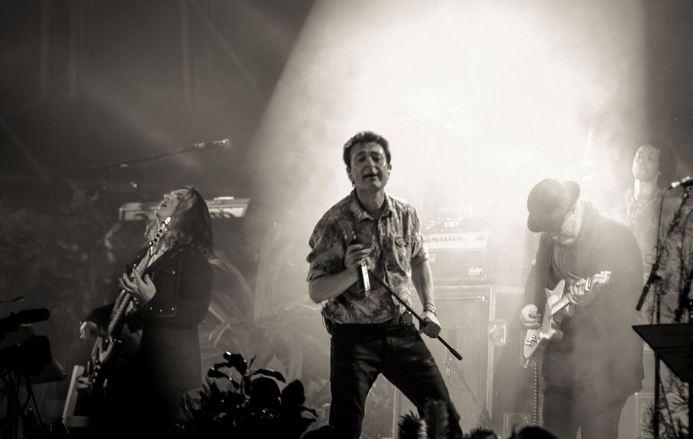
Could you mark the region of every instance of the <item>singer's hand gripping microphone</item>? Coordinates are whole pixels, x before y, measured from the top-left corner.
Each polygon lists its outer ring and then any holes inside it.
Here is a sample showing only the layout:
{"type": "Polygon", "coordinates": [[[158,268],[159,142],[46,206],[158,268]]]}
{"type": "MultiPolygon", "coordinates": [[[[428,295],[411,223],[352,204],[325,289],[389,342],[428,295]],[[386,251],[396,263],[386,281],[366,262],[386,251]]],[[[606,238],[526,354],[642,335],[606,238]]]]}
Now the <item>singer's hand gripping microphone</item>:
{"type": "MultiPolygon", "coordinates": [[[[368,296],[371,290],[371,286],[368,271],[368,262],[363,258],[360,262],[358,270],[359,286],[359,290],[364,296],[368,296]]],[[[363,244],[357,239],[355,235],[349,243],[349,245],[363,244]]]]}

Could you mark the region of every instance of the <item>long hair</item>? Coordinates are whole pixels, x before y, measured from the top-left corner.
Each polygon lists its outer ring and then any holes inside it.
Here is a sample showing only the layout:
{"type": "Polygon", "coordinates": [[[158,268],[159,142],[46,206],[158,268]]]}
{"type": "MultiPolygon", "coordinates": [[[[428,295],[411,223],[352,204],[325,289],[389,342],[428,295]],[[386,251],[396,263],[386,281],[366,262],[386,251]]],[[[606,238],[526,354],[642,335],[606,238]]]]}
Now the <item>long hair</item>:
{"type": "MultiPolygon", "coordinates": [[[[181,188],[186,190],[186,195],[180,199],[179,203],[171,217],[171,222],[165,238],[166,245],[170,248],[176,245],[189,245],[199,250],[206,255],[211,255],[213,247],[213,238],[210,215],[205,201],[201,194],[192,186],[185,186],[181,188]]],[[[150,239],[159,227],[159,220],[155,217],[153,221],[148,225],[146,233],[147,238],[150,239]]]]}

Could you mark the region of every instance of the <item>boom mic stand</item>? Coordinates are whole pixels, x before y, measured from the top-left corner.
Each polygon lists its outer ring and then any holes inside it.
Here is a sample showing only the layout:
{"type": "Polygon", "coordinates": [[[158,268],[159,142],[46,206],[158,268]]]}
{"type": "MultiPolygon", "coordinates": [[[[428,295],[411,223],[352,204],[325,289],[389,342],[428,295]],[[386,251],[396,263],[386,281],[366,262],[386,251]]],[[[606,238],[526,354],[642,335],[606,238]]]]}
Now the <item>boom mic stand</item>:
{"type": "Polygon", "coordinates": [[[94,166],[84,169],[84,171],[99,171],[108,170],[116,168],[126,168],[132,165],[143,164],[164,159],[179,154],[197,151],[216,149],[228,150],[232,148],[232,142],[227,138],[208,142],[198,142],[179,149],[175,151],[151,155],[126,161],[111,162],[101,165],[94,166]]]}
{"type": "MultiPolygon", "coordinates": [[[[197,142],[174,151],[151,155],[124,161],[111,162],[100,165],[95,165],[75,171],[78,174],[98,172],[100,179],[100,191],[107,191],[112,173],[118,169],[129,169],[136,165],[145,166],[164,159],[177,155],[192,152],[218,149],[225,150],[229,150],[233,148],[233,142],[227,138],[205,142],[197,142]]],[[[131,189],[138,189],[139,185],[133,180],[128,183],[131,189]]]]}
{"type": "MultiPolygon", "coordinates": [[[[374,279],[385,288],[385,289],[396,301],[402,305],[419,321],[420,325],[423,325],[425,319],[418,314],[415,310],[386,284],[377,276],[370,270],[368,270],[370,277],[374,279]]],[[[461,361],[463,358],[461,354],[453,347],[442,337],[439,335],[433,338],[438,339],[449,351],[457,360],[461,361]]]]}
{"type": "MultiPolygon", "coordinates": [[[[647,296],[651,290],[653,285],[655,286],[654,311],[655,315],[655,324],[661,324],[661,300],[662,292],[661,279],[659,271],[663,255],[663,245],[671,236],[673,232],[679,224],[683,208],[689,198],[691,190],[693,186],[684,186],[682,200],[669,225],[666,235],[662,241],[661,231],[664,196],[660,202],[659,217],[657,234],[656,257],[636,307],[636,311],[641,311],[647,296]]],[[[654,410],[652,424],[655,439],[659,439],[660,421],[661,377],[660,363],[661,359],[659,353],[655,351],[654,403],[654,410]]],[[[677,310],[677,321],[679,317],[680,310],[677,310]]]]}

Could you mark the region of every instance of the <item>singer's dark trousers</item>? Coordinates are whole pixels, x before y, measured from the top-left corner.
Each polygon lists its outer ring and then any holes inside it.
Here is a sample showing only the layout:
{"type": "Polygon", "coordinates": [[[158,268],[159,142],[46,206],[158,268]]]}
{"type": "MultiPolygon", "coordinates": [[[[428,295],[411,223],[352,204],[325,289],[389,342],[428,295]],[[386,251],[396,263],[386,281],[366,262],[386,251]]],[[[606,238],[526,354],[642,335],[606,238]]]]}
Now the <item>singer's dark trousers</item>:
{"type": "Polygon", "coordinates": [[[331,384],[332,400],[330,412],[330,425],[334,435],[340,439],[358,439],[361,432],[365,404],[368,393],[375,380],[381,373],[414,403],[421,414],[428,400],[443,401],[448,407],[449,429],[453,438],[462,436],[458,414],[450,399],[448,391],[432,356],[413,324],[402,324],[397,320],[386,324],[372,325],[336,325],[332,327],[331,354],[331,384]]]}

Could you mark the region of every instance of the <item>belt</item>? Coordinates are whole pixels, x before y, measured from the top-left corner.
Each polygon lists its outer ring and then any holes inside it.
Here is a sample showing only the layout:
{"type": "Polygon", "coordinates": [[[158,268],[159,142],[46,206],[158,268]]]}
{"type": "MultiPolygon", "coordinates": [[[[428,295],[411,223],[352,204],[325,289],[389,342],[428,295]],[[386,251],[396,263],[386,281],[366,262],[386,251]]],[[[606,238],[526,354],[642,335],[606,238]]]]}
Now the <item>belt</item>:
{"type": "Polygon", "coordinates": [[[356,324],[348,323],[344,324],[338,323],[334,323],[326,319],[325,322],[328,332],[332,335],[338,332],[342,333],[357,332],[380,331],[405,327],[413,325],[413,317],[410,312],[406,312],[399,316],[381,323],[365,324],[356,324]]]}

